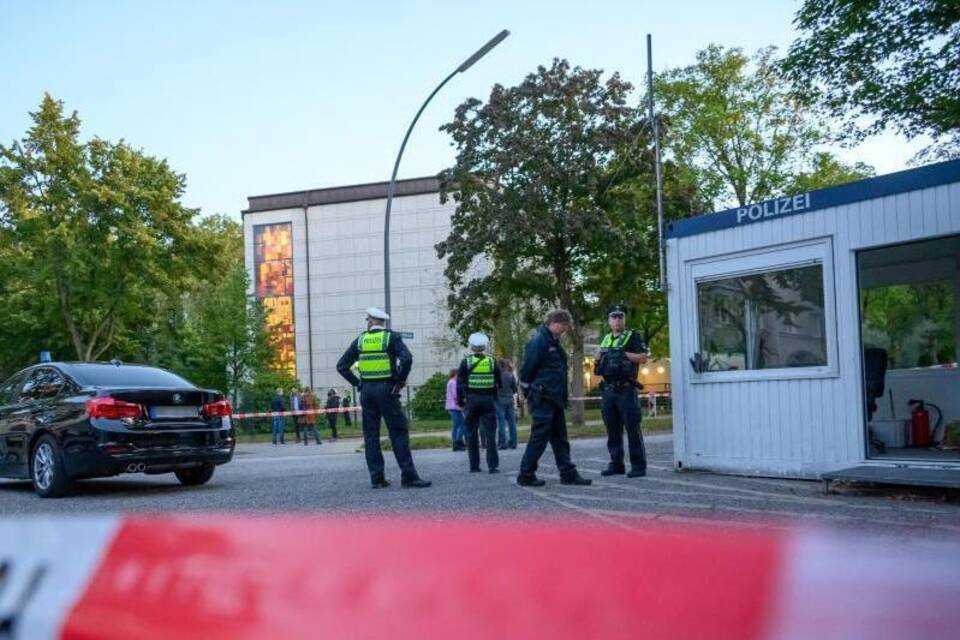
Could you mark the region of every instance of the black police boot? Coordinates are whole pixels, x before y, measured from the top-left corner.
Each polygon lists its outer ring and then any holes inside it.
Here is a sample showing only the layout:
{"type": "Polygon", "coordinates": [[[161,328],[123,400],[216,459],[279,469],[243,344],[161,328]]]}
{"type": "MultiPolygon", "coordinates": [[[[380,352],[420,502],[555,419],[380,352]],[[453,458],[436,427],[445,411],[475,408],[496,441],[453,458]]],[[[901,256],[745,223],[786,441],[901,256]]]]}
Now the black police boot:
{"type": "Polygon", "coordinates": [[[391,483],[383,477],[378,477],[376,478],[372,478],[371,481],[372,488],[376,489],[389,487],[391,483]]]}
{"type": "Polygon", "coordinates": [[[472,473],[478,473],[482,471],[480,467],[473,467],[468,470],[472,473]]]}
{"type": "Polygon", "coordinates": [[[566,485],[587,486],[593,484],[591,479],[584,478],[577,473],[573,473],[575,474],[565,477],[561,477],[560,484],[566,485]]]}
{"type": "Polygon", "coordinates": [[[545,485],[546,483],[544,480],[540,479],[535,475],[517,475],[517,484],[521,486],[536,487],[540,487],[545,485]]]}
{"type": "Polygon", "coordinates": [[[618,465],[614,463],[609,463],[605,469],[601,471],[600,475],[605,477],[607,476],[620,475],[624,475],[626,471],[624,465],[618,465]]]}
{"type": "Polygon", "coordinates": [[[491,468],[487,471],[491,474],[498,474],[499,472],[498,468],[494,467],[492,468],[491,468]]]}
{"type": "Polygon", "coordinates": [[[627,477],[632,478],[643,477],[647,475],[646,468],[644,467],[633,466],[630,471],[627,475],[627,477]]]}
{"type": "Polygon", "coordinates": [[[416,478],[411,480],[402,480],[402,486],[406,488],[426,488],[431,486],[433,482],[424,480],[420,478],[416,478]]]}

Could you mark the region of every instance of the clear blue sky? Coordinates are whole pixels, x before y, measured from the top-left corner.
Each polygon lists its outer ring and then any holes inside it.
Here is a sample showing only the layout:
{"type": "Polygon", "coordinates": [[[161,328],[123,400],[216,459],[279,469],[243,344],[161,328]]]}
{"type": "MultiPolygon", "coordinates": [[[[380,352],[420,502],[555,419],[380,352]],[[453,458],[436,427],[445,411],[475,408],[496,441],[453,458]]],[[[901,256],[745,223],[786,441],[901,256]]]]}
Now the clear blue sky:
{"type": "MultiPolygon", "coordinates": [[[[771,43],[785,49],[793,39],[792,18],[798,3],[788,0],[740,1],[487,0],[479,3],[436,0],[301,1],[50,1],[0,0],[0,139],[5,143],[22,136],[45,91],[81,115],[83,135],[125,140],[151,154],[167,158],[174,169],[187,175],[186,203],[207,212],[237,215],[251,195],[389,179],[395,154],[410,118],[438,81],[501,28],[509,28],[513,35],[465,74],[457,76],[431,104],[410,141],[401,169],[401,178],[434,174],[449,164],[454,156],[447,137],[436,130],[466,97],[486,98],[493,83],[512,84],[556,55],[582,66],[616,70],[637,85],[645,71],[644,34],[653,33],[655,69],[690,64],[696,51],[711,42],[753,50],[771,43]]],[[[863,159],[884,172],[902,169],[917,147],[889,135],[844,154],[848,159],[863,159]]]]}

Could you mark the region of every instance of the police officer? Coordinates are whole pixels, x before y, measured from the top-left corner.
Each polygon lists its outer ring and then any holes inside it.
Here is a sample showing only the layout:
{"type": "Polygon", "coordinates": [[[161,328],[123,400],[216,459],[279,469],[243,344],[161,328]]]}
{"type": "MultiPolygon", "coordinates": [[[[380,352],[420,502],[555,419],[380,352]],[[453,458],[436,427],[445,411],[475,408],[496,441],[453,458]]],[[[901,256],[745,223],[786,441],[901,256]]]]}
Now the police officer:
{"type": "Polygon", "coordinates": [[[496,390],[500,381],[500,371],[495,359],[485,353],[490,341],[485,334],[478,332],[470,335],[468,341],[472,354],[464,358],[459,367],[457,377],[457,392],[458,404],[464,408],[467,439],[468,458],[471,472],[480,472],[478,428],[482,425],[484,436],[488,444],[486,448],[486,457],[488,472],[492,474],[498,473],[499,458],[497,447],[488,443],[495,443],[496,419],[496,390]]]}
{"type": "Polygon", "coordinates": [[[535,475],[539,460],[549,442],[553,451],[562,484],[573,485],[589,485],[592,481],[580,476],[570,458],[570,450],[564,411],[568,401],[567,381],[568,377],[567,355],[558,340],[570,327],[572,319],[567,311],[558,309],[548,313],[543,324],[539,326],[525,347],[523,364],[519,374],[520,385],[528,402],[532,423],[530,436],[521,463],[517,484],[524,486],[542,486],[546,483],[535,475]]]}
{"type": "Polygon", "coordinates": [[[608,322],[610,331],[602,340],[594,369],[595,374],[603,377],[601,414],[608,434],[608,449],[611,461],[601,476],[624,475],[632,478],[646,476],[646,454],[640,427],[641,416],[636,392],[640,387],[637,382],[638,365],[647,362],[647,349],[638,333],[625,328],[626,307],[617,303],[608,309],[608,322]],[[627,474],[624,462],[623,433],[625,428],[627,435],[631,468],[627,474]]]}
{"type": "Polygon", "coordinates": [[[380,428],[381,416],[386,423],[394,454],[401,471],[402,486],[422,488],[431,486],[431,482],[422,480],[415,469],[409,444],[409,434],[407,420],[399,401],[400,391],[405,384],[412,366],[412,355],[398,335],[386,330],[384,325],[389,316],[382,310],[372,307],[366,310],[367,330],[351,343],[337,364],[337,371],[353,386],[359,388],[366,461],[374,489],[390,486],[384,474],[384,461],[380,444],[380,428]],[[352,365],[357,362],[360,375],[359,381],[351,370],[352,365]]]}

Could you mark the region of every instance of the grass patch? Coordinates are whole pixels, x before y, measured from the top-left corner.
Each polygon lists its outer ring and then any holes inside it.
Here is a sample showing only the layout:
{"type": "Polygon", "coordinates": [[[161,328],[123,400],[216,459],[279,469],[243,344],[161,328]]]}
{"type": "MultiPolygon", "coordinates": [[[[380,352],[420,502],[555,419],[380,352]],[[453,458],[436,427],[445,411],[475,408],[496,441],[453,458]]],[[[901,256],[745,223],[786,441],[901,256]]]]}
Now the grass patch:
{"type": "MultiPolygon", "coordinates": [[[[444,436],[427,435],[429,436],[423,436],[410,438],[410,446],[411,450],[428,449],[452,448],[451,438],[444,436]]],[[[392,446],[388,437],[381,440],[381,448],[385,451],[392,451],[392,446]]]]}
{"type": "MultiPolygon", "coordinates": [[[[586,424],[581,427],[568,426],[568,435],[570,439],[596,437],[602,437],[607,435],[606,430],[603,424],[586,424]]],[[[644,418],[641,424],[641,429],[644,434],[659,433],[668,432],[672,430],[672,417],[668,416],[661,418],[644,418]]]]}

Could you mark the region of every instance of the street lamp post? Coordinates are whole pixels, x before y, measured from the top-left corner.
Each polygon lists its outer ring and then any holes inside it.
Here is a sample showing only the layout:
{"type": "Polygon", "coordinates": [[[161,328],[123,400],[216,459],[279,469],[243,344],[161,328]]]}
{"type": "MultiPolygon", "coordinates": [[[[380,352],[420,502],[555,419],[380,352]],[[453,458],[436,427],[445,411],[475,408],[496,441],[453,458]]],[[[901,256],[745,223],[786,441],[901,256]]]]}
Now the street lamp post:
{"type": "Polygon", "coordinates": [[[432,99],[446,83],[459,73],[463,73],[501,42],[509,35],[509,30],[503,30],[472,55],[445,78],[429,95],[415,115],[406,132],[399,150],[388,187],[384,226],[384,275],[385,305],[384,309],[389,316],[391,312],[390,257],[390,217],[392,201],[394,195],[398,170],[405,147],[413,129],[422,113],[432,99]]]}

